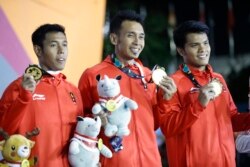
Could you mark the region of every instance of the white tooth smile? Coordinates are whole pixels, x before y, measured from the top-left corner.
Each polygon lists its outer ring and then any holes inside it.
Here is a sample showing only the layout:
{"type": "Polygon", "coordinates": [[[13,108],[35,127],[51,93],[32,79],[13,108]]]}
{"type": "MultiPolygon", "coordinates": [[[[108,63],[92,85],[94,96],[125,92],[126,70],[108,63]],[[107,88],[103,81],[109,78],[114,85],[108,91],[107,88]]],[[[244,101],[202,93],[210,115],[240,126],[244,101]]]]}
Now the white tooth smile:
{"type": "Polygon", "coordinates": [[[135,54],[137,54],[139,51],[139,49],[135,48],[131,48],[131,51],[135,54]]]}
{"type": "Polygon", "coordinates": [[[205,55],[200,55],[197,57],[202,58],[206,58],[207,57],[206,53],[205,55]]]}

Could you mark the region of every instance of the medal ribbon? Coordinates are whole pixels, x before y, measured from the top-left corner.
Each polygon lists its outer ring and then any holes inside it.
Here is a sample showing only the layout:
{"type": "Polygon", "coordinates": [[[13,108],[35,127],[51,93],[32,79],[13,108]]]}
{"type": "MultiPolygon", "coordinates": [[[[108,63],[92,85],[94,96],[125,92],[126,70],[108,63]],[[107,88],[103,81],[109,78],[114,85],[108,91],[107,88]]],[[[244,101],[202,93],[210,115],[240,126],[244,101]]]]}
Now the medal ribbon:
{"type": "Polygon", "coordinates": [[[114,101],[116,105],[114,106],[117,108],[121,106],[119,105],[123,104],[121,102],[123,98],[124,100],[124,96],[120,95],[118,97],[114,98],[110,98],[106,99],[104,98],[100,98],[99,101],[102,107],[103,107],[109,111],[110,110],[108,110],[106,105],[109,100],[113,100],[114,101]]]}
{"type": "Polygon", "coordinates": [[[92,148],[95,148],[97,143],[98,143],[97,138],[93,138],[85,135],[80,134],[76,132],[75,131],[74,137],[85,144],[86,145],[92,148]]]}
{"type": "Polygon", "coordinates": [[[198,88],[201,88],[201,86],[198,82],[194,77],[194,76],[191,72],[187,65],[186,64],[182,64],[182,70],[191,81],[194,85],[195,86],[198,88]]]}
{"type": "Polygon", "coordinates": [[[23,162],[12,162],[5,160],[3,161],[9,165],[14,164],[21,164],[23,162]]]}
{"type": "Polygon", "coordinates": [[[136,65],[134,66],[138,67],[140,74],[141,75],[139,75],[135,73],[130,69],[122,64],[116,57],[115,54],[112,54],[111,57],[113,64],[117,67],[123,72],[129,76],[129,77],[137,79],[141,79],[141,80],[143,84],[145,89],[147,89],[147,82],[146,82],[143,70],[140,64],[134,60],[133,61],[132,65],[136,65]]]}

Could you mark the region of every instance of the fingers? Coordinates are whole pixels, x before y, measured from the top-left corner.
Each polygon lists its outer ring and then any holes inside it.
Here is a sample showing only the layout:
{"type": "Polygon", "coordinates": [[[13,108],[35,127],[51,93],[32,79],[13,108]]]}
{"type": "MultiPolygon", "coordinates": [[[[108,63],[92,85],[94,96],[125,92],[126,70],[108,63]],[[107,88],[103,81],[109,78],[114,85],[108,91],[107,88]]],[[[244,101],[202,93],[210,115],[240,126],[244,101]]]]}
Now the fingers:
{"type": "Polygon", "coordinates": [[[26,90],[31,92],[32,94],[35,90],[36,86],[36,81],[35,81],[33,76],[29,74],[24,74],[23,77],[22,83],[22,87],[26,90]]]}
{"type": "Polygon", "coordinates": [[[176,87],[174,82],[172,78],[168,76],[164,76],[160,82],[161,87],[162,86],[169,87],[176,87]]]}
{"type": "Polygon", "coordinates": [[[160,82],[158,86],[164,91],[164,99],[169,100],[170,100],[177,90],[177,88],[175,84],[173,79],[172,78],[168,76],[164,76],[162,80],[160,82]]]}
{"type": "Polygon", "coordinates": [[[205,106],[209,103],[209,101],[214,99],[215,97],[215,93],[214,89],[212,85],[209,85],[202,87],[199,92],[199,96],[198,98],[202,105],[205,106]]]}
{"type": "Polygon", "coordinates": [[[214,87],[211,85],[206,86],[204,89],[202,89],[206,95],[207,95],[210,100],[213,100],[215,96],[215,94],[214,87]]]}

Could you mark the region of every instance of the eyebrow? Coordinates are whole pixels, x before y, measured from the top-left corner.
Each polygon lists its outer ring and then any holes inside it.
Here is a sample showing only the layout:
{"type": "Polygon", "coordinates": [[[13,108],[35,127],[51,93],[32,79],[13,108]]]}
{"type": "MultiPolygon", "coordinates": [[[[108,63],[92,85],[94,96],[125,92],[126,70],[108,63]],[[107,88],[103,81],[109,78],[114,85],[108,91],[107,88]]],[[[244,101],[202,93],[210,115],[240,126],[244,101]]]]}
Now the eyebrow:
{"type": "MultiPolygon", "coordinates": [[[[60,42],[56,40],[51,40],[50,43],[54,42],[56,43],[60,42]]],[[[66,40],[62,41],[65,43],[65,42],[68,43],[68,41],[66,40]]]]}
{"type": "Polygon", "coordinates": [[[188,42],[185,44],[198,44],[202,43],[209,42],[208,38],[207,40],[205,40],[201,42],[188,42]]]}
{"type": "MultiPolygon", "coordinates": [[[[129,31],[126,33],[130,33],[137,34],[135,31],[129,31]]],[[[145,33],[141,33],[138,35],[142,35],[145,36],[145,33]]]]}

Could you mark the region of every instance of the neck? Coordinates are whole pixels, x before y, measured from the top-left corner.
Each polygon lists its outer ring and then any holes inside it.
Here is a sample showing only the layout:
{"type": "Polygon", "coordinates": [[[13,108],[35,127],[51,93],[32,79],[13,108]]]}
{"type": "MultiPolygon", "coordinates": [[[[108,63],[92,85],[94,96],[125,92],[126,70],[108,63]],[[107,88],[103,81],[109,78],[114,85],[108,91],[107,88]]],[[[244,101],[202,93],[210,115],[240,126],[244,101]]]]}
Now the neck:
{"type": "Polygon", "coordinates": [[[115,57],[119,60],[122,65],[122,66],[131,65],[136,61],[133,59],[126,59],[116,54],[115,57]]]}
{"type": "Polygon", "coordinates": [[[48,73],[52,75],[56,75],[60,73],[62,71],[58,70],[57,71],[51,70],[47,70],[49,69],[44,66],[40,64],[39,63],[39,67],[48,73]]]}
{"type": "Polygon", "coordinates": [[[188,64],[187,64],[191,69],[195,69],[201,71],[205,71],[206,69],[206,65],[200,66],[195,66],[188,64]]]}

